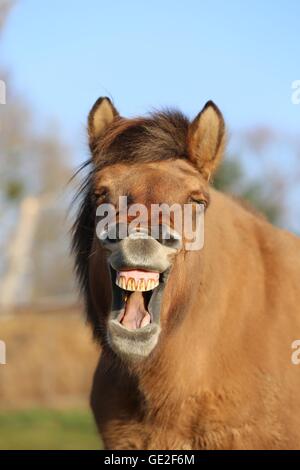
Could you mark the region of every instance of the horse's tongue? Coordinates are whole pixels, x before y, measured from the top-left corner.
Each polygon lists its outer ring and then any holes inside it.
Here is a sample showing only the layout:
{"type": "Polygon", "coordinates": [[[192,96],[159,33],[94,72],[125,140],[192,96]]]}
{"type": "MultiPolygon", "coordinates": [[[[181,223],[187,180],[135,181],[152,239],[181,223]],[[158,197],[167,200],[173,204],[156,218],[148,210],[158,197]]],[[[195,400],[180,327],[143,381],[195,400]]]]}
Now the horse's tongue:
{"type": "Polygon", "coordinates": [[[143,294],[137,291],[130,294],[126,303],[124,316],[121,321],[122,325],[131,330],[140,328],[149,324],[151,319],[150,314],[146,310],[144,305],[144,301],[143,294]]]}

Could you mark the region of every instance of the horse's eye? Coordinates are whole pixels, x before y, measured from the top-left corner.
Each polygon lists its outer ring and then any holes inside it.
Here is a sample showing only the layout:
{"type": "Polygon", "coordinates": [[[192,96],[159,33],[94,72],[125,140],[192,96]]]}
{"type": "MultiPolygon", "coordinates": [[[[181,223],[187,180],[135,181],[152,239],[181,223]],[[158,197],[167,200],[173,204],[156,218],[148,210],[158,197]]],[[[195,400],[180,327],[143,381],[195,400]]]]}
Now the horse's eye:
{"type": "Polygon", "coordinates": [[[190,197],[189,199],[189,203],[200,204],[198,205],[203,205],[204,209],[206,209],[208,205],[208,202],[204,199],[200,198],[190,197]]]}
{"type": "Polygon", "coordinates": [[[93,195],[93,197],[95,201],[98,205],[106,200],[107,200],[108,196],[108,191],[95,191],[93,195]]]}

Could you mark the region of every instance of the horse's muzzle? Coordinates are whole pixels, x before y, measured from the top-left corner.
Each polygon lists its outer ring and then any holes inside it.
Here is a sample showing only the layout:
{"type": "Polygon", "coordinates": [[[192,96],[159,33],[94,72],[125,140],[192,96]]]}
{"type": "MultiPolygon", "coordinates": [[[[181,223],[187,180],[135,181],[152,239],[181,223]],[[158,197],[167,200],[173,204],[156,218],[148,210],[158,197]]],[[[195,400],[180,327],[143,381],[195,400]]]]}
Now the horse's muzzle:
{"type": "MultiPolygon", "coordinates": [[[[113,234],[109,233],[101,241],[108,252],[108,260],[111,269],[112,291],[112,306],[108,324],[108,338],[112,348],[126,360],[141,359],[149,355],[156,345],[160,332],[160,315],[162,308],[164,291],[174,256],[181,247],[181,237],[171,229],[164,227],[159,233],[159,237],[155,238],[149,234],[147,229],[132,230],[125,238],[119,237],[109,238],[113,234]]],[[[114,227],[114,236],[116,232],[114,227]]]]}

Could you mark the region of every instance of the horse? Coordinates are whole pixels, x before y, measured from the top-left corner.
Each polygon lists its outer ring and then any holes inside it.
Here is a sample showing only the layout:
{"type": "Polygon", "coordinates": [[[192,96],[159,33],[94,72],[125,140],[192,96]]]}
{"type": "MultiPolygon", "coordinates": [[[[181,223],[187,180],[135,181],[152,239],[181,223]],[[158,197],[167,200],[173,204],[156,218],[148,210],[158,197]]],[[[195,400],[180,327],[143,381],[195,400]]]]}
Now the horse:
{"type": "Polygon", "coordinates": [[[96,339],[101,345],[100,359],[94,376],[90,404],[106,449],[178,449],[300,449],[300,371],[291,359],[293,351],[292,344],[300,334],[300,241],[297,236],[273,226],[262,216],[233,197],[213,189],[212,178],[222,159],[226,143],[226,129],[222,113],[211,100],[192,121],[179,111],[172,109],[156,111],[146,116],[128,119],[120,116],[111,99],[104,97],[98,99],[90,111],[88,119],[88,134],[91,157],[84,166],[89,169],[80,191],[82,199],[74,225],[73,246],[77,273],[85,302],[85,308],[96,339]],[[119,228],[131,218],[121,213],[118,200],[126,196],[129,209],[136,203],[148,208],[153,204],[192,205],[194,215],[201,208],[204,224],[204,242],[200,249],[187,249],[185,233],[175,232],[172,216],[168,223],[160,218],[157,223],[169,236],[155,238],[149,234],[149,219],[121,237],[119,228]],[[108,237],[109,228],[99,233],[97,227],[104,217],[96,211],[104,203],[115,208],[114,228],[118,227],[115,237],[108,237]]]}

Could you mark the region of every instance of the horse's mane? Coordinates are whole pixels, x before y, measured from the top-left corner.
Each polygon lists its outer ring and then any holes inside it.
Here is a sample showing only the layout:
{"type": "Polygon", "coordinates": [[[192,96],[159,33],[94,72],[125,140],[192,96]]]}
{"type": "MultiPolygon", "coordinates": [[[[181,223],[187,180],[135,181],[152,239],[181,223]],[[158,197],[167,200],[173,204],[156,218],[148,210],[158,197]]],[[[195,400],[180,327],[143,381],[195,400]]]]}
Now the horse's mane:
{"type": "Polygon", "coordinates": [[[127,119],[120,117],[116,118],[101,138],[91,142],[91,149],[98,166],[103,166],[122,162],[126,163],[135,162],[153,162],[176,158],[188,159],[187,138],[189,123],[188,118],[179,111],[175,110],[166,109],[161,111],[152,113],[145,117],[132,119],[127,119]]]}

